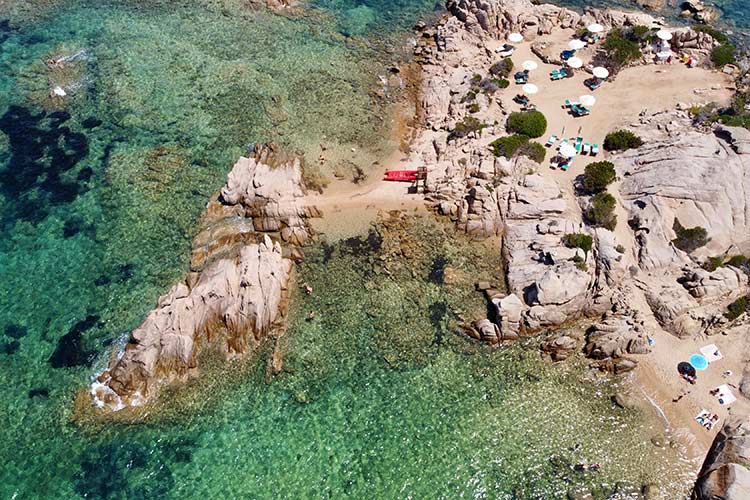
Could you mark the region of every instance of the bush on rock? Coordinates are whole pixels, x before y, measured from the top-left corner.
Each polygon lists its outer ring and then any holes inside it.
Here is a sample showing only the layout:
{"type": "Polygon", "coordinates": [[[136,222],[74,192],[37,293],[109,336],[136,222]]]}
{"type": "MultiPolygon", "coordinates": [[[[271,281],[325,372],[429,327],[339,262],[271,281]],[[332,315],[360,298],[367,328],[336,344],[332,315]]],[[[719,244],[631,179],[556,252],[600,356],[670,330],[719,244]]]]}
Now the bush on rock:
{"type": "Polygon", "coordinates": [[[610,151],[623,151],[640,147],[643,143],[643,140],[632,132],[627,130],[619,130],[608,134],[607,134],[603,145],[605,150],[610,151]]]}
{"type": "Polygon", "coordinates": [[[540,137],[546,132],[547,126],[547,121],[545,116],[540,112],[535,110],[527,112],[513,112],[509,117],[507,124],[507,128],[510,133],[520,134],[532,138],[536,138],[540,137]]]}
{"type": "Polygon", "coordinates": [[[614,164],[608,161],[594,162],[586,166],[583,174],[582,185],[587,192],[594,194],[605,190],[609,184],[613,182],[616,178],[616,174],[614,164]]]}

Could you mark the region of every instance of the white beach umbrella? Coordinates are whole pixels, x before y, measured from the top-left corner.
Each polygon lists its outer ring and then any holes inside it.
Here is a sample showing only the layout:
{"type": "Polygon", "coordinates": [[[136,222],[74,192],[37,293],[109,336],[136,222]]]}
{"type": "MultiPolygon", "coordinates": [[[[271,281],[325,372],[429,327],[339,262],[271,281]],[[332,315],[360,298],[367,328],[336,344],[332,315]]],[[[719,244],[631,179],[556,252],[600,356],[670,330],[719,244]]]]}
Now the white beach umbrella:
{"type": "Polygon", "coordinates": [[[596,103],[596,99],[594,96],[590,95],[581,95],[579,99],[580,103],[585,106],[592,106],[596,103]]]}
{"type": "Polygon", "coordinates": [[[609,76],[609,72],[606,68],[602,67],[595,67],[592,71],[593,74],[596,78],[605,79],[609,76]]]}
{"type": "Polygon", "coordinates": [[[667,41],[671,40],[673,36],[672,33],[666,30],[662,29],[657,32],[657,37],[662,40],[667,41]]]}
{"type": "Polygon", "coordinates": [[[657,57],[660,59],[666,59],[672,56],[672,52],[668,50],[664,51],[662,51],[657,53],[657,57]]]}
{"type": "Polygon", "coordinates": [[[517,43],[522,42],[524,38],[522,34],[518,33],[510,33],[507,38],[510,42],[517,43]]]}
{"type": "Polygon", "coordinates": [[[586,45],[586,43],[579,39],[574,39],[570,41],[568,45],[570,49],[577,50],[584,48],[586,45]]]}
{"type": "Polygon", "coordinates": [[[588,31],[592,33],[598,33],[603,32],[604,28],[601,24],[595,23],[588,26],[588,31]]]}
{"type": "Polygon", "coordinates": [[[570,144],[565,144],[560,147],[559,151],[560,155],[569,158],[576,156],[577,152],[574,145],[570,144]]]}
{"type": "Polygon", "coordinates": [[[583,66],[583,62],[580,58],[576,57],[571,57],[571,58],[567,60],[567,65],[574,69],[576,68],[580,68],[583,66]]]}
{"type": "Polygon", "coordinates": [[[530,60],[525,60],[522,64],[523,69],[526,70],[530,71],[534,70],[538,68],[538,64],[534,61],[530,60]]]}
{"type": "Polygon", "coordinates": [[[538,93],[539,90],[537,86],[533,84],[529,83],[524,85],[523,85],[522,89],[524,93],[531,95],[538,93]]]}

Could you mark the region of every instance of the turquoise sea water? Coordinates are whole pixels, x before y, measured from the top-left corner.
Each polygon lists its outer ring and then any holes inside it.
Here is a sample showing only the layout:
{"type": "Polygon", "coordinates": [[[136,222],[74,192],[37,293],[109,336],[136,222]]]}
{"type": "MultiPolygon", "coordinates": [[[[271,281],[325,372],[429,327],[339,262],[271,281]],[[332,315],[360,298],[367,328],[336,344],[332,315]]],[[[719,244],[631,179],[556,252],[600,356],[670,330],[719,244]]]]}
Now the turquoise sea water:
{"type": "Polygon", "coordinates": [[[600,496],[650,481],[665,481],[675,453],[658,451],[642,436],[658,431],[643,424],[637,411],[614,413],[608,398],[614,389],[573,364],[552,368],[519,347],[498,351],[477,346],[455,334],[456,317],[484,307],[470,286],[477,275],[492,280],[500,265],[485,254],[451,236],[435,240],[414,274],[402,272],[395,278],[379,272],[380,244],[355,241],[312,249],[299,278],[315,284],[316,295],[294,302],[287,340],[287,370],[269,380],[262,357],[229,367],[219,365],[165,404],[163,412],[138,423],[97,424],[76,416],[75,393],[85,387],[112,343],[121,342],[168,287],[186,271],[195,222],[207,199],[222,183],[234,159],[256,141],[275,140],[311,156],[322,141],[343,157],[355,146],[364,165],[388,152],[387,101],[376,95],[378,75],[394,56],[385,51],[419,16],[433,13],[433,2],[393,3],[319,0],[305,17],[286,17],[251,8],[239,0],[125,1],[34,0],[2,3],[0,11],[0,413],[0,498],[343,498],[408,498],[550,498],[572,489],[594,488],[600,496]],[[440,284],[437,253],[470,277],[454,289],[440,284]],[[605,470],[593,476],[571,472],[571,461],[600,460],[605,470]],[[65,68],[49,68],[44,60],[66,56],[72,60],[65,68]],[[313,307],[322,320],[310,324],[301,319],[313,307]],[[49,97],[56,85],[67,91],[66,99],[49,97]]]}

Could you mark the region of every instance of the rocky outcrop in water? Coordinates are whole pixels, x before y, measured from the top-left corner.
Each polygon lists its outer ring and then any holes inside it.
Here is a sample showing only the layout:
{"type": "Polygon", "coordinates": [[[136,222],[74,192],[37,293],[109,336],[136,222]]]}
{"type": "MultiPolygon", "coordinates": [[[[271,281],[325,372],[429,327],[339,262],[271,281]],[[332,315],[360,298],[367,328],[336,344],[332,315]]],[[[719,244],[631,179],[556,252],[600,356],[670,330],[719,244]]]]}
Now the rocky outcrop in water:
{"type": "Polygon", "coordinates": [[[263,339],[282,328],[287,304],[287,292],[294,262],[285,255],[280,242],[271,240],[271,234],[290,244],[303,244],[311,236],[304,220],[319,214],[315,207],[303,207],[301,200],[303,194],[300,159],[284,154],[276,145],[259,145],[250,158],[241,158],[229,174],[227,183],[208,205],[201,221],[203,229],[195,239],[192,260],[193,271],[159,300],[139,328],[133,331],[123,353],[115,359],[92,387],[92,393],[99,406],[114,409],[141,404],[158,393],[160,387],[176,380],[185,380],[198,372],[201,352],[209,348],[230,358],[254,350],[263,339]]]}
{"type": "Polygon", "coordinates": [[[723,427],[714,440],[698,476],[692,495],[692,500],[744,500],[750,497],[750,418],[745,416],[732,418],[723,427]]]}

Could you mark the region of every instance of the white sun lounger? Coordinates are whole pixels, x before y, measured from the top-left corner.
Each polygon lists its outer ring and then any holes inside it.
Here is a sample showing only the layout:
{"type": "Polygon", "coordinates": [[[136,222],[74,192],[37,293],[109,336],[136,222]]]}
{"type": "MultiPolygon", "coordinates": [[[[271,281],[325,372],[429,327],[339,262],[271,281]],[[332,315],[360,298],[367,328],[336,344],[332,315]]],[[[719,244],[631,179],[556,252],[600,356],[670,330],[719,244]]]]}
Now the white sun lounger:
{"type": "Polygon", "coordinates": [[[723,356],[715,344],[711,344],[701,348],[700,351],[701,353],[707,360],[710,363],[721,360],[723,356]]]}

